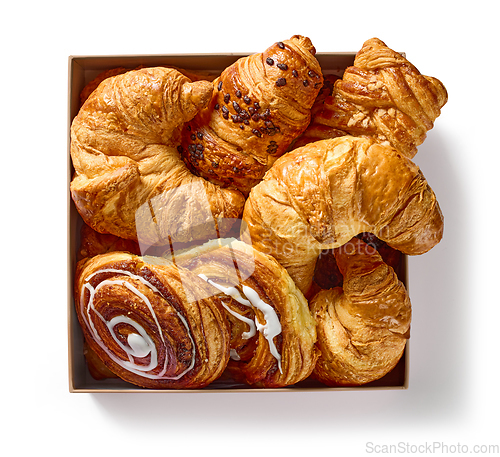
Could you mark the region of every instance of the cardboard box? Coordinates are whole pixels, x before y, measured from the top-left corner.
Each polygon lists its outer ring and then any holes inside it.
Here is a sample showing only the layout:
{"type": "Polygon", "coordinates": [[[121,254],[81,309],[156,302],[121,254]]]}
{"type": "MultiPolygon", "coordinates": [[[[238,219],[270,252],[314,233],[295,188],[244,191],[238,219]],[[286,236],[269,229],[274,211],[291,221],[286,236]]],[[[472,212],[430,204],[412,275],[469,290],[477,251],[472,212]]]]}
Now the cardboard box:
{"type": "MultiPolygon", "coordinates": [[[[80,107],[80,94],[85,85],[104,71],[120,67],[131,69],[141,66],[152,66],[167,65],[189,70],[200,70],[216,75],[239,58],[247,54],[205,54],[193,55],[138,55],[116,56],[69,56],[68,138],[68,199],[67,203],[68,217],[68,320],[69,368],[69,392],[87,392],[91,393],[104,392],[195,392],[215,391],[219,392],[306,391],[319,391],[383,389],[404,389],[408,388],[409,344],[406,345],[405,353],[393,371],[382,378],[365,386],[349,388],[343,387],[331,388],[312,380],[306,380],[296,385],[279,389],[257,389],[244,385],[221,379],[216,381],[206,388],[198,390],[154,390],[144,389],[114,378],[101,380],[94,379],[89,373],[84,355],[83,344],[83,335],[75,312],[73,294],[73,282],[82,221],[70,197],[69,186],[73,172],[70,155],[70,126],[80,107]]],[[[325,74],[336,74],[341,76],[344,69],[353,64],[355,53],[318,53],[317,57],[325,74]]],[[[404,257],[402,267],[403,282],[408,286],[408,280],[406,271],[406,257],[404,257]]]]}

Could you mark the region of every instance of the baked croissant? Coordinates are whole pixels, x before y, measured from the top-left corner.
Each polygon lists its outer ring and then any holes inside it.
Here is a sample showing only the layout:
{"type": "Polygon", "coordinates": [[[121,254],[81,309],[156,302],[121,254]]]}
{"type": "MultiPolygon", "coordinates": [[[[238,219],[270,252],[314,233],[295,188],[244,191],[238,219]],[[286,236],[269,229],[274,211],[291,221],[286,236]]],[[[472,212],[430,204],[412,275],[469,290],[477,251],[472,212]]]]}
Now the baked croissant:
{"type": "Polygon", "coordinates": [[[231,323],[231,359],[227,370],[233,379],[247,383],[255,387],[284,387],[301,381],[311,374],[317,359],[315,323],[309,310],[308,303],[285,270],[275,259],[256,250],[251,246],[239,240],[215,240],[202,246],[177,255],[173,259],[178,266],[186,269],[202,278],[211,285],[213,294],[218,294],[227,312],[227,317],[231,323]]]}
{"type": "Polygon", "coordinates": [[[88,347],[99,357],[108,369],[127,382],[143,387],[161,389],[202,388],[221,376],[229,360],[230,327],[219,299],[206,292],[207,285],[196,276],[188,271],[181,272],[174,264],[160,265],[148,264],[140,257],[124,252],[113,252],[83,260],[78,263],[75,279],[75,307],[88,347]],[[205,297],[195,301],[189,301],[186,296],[185,287],[193,293],[205,297]]]}
{"type": "Polygon", "coordinates": [[[409,334],[411,315],[411,303],[405,287],[398,279],[393,269],[385,263],[375,249],[371,248],[359,239],[355,238],[343,246],[334,250],[334,254],[344,279],[342,288],[336,288],[321,291],[311,299],[310,305],[318,327],[318,347],[321,353],[313,373],[316,378],[327,385],[361,385],[378,379],[392,370],[403,354],[409,334]]]}
{"type": "Polygon", "coordinates": [[[341,246],[359,233],[370,232],[390,246],[406,254],[413,255],[421,254],[429,250],[441,240],[443,232],[443,217],[434,193],[418,167],[393,148],[381,145],[370,139],[345,136],[340,138],[319,141],[294,150],[277,160],[261,182],[253,188],[245,204],[243,219],[247,225],[252,245],[263,252],[272,255],[285,267],[303,293],[307,294],[312,282],[316,260],[322,250],[341,246]]]}
{"type": "Polygon", "coordinates": [[[221,76],[214,80],[214,91],[211,101],[184,129],[180,148],[183,158],[192,170],[212,182],[241,190],[245,194],[258,182],[277,157],[284,153],[292,141],[304,131],[310,121],[310,110],[323,83],[321,68],[315,56],[315,49],[309,38],[297,35],[288,40],[276,43],[264,52],[241,58],[222,72],[221,76]]]}
{"type": "Polygon", "coordinates": [[[447,101],[447,92],[443,84],[437,79],[433,77],[421,75],[417,68],[404,57],[388,47],[380,39],[372,38],[365,42],[355,58],[354,65],[346,69],[342,78],[335,83],[332,96],[326,98],[322,110],[315,114],[308,131],[304,136],[313,139],[335,137],[342,131],[349,135],[369,137],[384,144],[389,144],[410,159],[417,153],[417,148],[426,138],[427,131],[431,129],[436,118],[440,115],[440,111],[447,101]]]}
{"type": "Polygon", "coordinates": [[[71,185],[71,194],[77,209],[84,221],[96,231],[115,235],[122,238],[135,240],[148,245],[166,244],[169,238],[184,242],[203,237],[203,226],[213,226],[220,218],[235,218],[241,215],[244,199],[240,192],[220,187],[192,174],[181,159],[175,147],[179,140],[181,126],[209,103],[213,90],[212,83],[205,81],[192,82],[177,70],[159,67],[132,71],[105,79],[91,94],[73,121],[71,128],[71,156],[75,170],[71,185]]]}

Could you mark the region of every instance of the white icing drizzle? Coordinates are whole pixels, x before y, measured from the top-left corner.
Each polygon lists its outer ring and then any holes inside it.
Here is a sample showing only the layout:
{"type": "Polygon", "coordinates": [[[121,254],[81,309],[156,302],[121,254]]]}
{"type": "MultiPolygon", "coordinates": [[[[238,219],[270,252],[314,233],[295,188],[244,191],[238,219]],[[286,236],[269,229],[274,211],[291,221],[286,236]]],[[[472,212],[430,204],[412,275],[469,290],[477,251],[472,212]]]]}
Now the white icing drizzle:
{"type": "Polygon", "coordinates": [[[224,303],[222,302],[223,305],[226,310],[235,317],[245,323],[249,326],[249,331],[242,333],[242,338],[245,339],[249,339],[253,337],[256,333],[257,329],[255,324],[253,320],[246,317],[241,314],[237,313],[224,303]]]}
{"type": "MultiPolygon", "coordinates": [[[[262,333],[265,338],[268,342],[271,354],[277,359],[280,372],[282,373],[281,361],[281,357],[274,342],[274,337],[280,334],[282,330],[281,324],[277,315],[273,307],[263,301],[255,290],[248,286],[243,285],[243,292],[248,299],[243,298],[239,291],[234,287],[225,287],[216,283],[203,274],[198,274],[199,277],[215,287],[222,292],[244,305],[248,306],[252,306],[260,310],[264,314],[265,324],[261,324],[255,316],[255,325],[257,330],[262,333]]],[[[239,318],[245,317],[231,311],[223,302],[224,307],[230,311],[234,315],[239,318]]]]}
{"type": "Polygon", "coordinates": [[[154,292],[161,294],[157,288],[145,279],[126,270],[112,269],[101,269],[88,276],[82,289],[80,303],[83,318],[94,339],[114,362],[137,375],[151,379],[161,379],[178,380],[195,367],[196,347],[187,322],[178,311],[177,316],[185,327],[192,344],[192,358],[189,366],[181,373],[174,377],[165,376],[169,360],[166,356],[161,372],[157,374],[146,373],[158,367],[158,356],[155,344],[142,326],[127,316],[119,315],[108,321],[95,309],[93,301],[96,292],[103,286],[116,284],[124,286],[135,294],[147,305],[156,325],[163,344],[165,344],[163,333],[151,303],[148,298],[133,285],[124,280],[103,280],[94,287],[87,282],[97,274],[109,272],[126,275],[141,282],[154,292]],[[112,353],[103,342],[96,330],[90,314],[91,310],[105,323],[114,340],[127,355],[129,360],[123,360],[112,353]],[[117,337],[113,327],[122,323],[128,324],[138,332],[129,334],[127,338],[128,346],[123,344],[117,337]],[[148,366],[138,365],[133,358],[143,358],[150,354],[150,362],[148,366]],[[84,308],[84,293],[86,289],[91,293],[85,311],[84,308]]]}
{"type": "Polygon", "coordinates": [[[273,341],[274,337],[280,334],[282,329],[279,319],[274,309],[268,304],[263,301],[255,290],[247,286],[243,285],[243,292],[247,298],[251,301],[252,305],[258,309],[264,314],[265,324],[261,325],[256,318],[255,321],[257,328],[264,336],[267,340],[269,344],[271,354],[278,360],[279,369],[282,374],[281,361],[281,357],[273,341]]]}

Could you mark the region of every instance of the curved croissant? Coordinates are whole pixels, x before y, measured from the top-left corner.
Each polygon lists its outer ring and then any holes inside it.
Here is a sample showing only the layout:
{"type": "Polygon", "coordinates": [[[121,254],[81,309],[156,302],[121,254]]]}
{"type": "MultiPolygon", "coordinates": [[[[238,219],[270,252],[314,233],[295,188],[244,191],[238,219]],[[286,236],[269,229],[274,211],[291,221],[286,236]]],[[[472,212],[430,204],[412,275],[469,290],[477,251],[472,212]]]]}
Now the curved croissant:
{"type": "Polygon", "coordinates": [[[90,95],[73,121],[71,128],[71,155],[75,171],[71,184],[71,194],[77,209],[86,223],[98,232],[113,234],[122,238],[138,240],[138,231],[146,244],[162,244],[169,236],[185,243],[200,236],[193,229],[221,218],[235,218],[241,214],[245,198],[237,191],[222,188],[194,175],[188,170],[175,148],[179,140],[181,126],[209,103],[213,88],[212,83],[205,81],[192,82],[177,70],[157,67],[136,70],[105,79],[90,95]],[[179,207],[185,211],[185,217],[179,217],[179,207]]]}
{"type": "Polygon", "coordinates": [[[297,383],[310,375],[314,367],[318,354],[315,347],[316,337],[316,328],[306,300],[286,271],[275,259],[260,252],[242,241],[231,239],[214,241],[175,256],[175,263],[204,279],[211,287],[212,293],[217,294],[225,307],[227,316],[231,323],[231,359],[227,369],[234,379],[242,381],[256,387],[282,387],[297,383]]]}
{"type": "Polygon", "coordinates": [[[443,217],[434,193],[417,166],[394,149],[368,139],[345,136],[340,138],[319,141],[294,150],[279,159],[268,172],[263,181],[253,188],[245,205],[243,219],[247,224],[253,246],[277,259],[287,270],[303,293],[307,294],[312,282],[316,260],[322,250],[342,246],[358,233],[369,232],[405,254],[414,255],[421,254],[429,250],[441,240],[443,232],[443,217]]]}
{"type": "Polygon", "coordinates": [[[191,169],[210,181],[238,189],[247,194],[251,187],[258,182],[277,157],[283,154],[294,139],[302,133],[310,122],[312,105],[323,83],[321,67],[314,55],[316,51],[309,38],[297,35],[288,40],[276,43],[263,52],[242,58],[224,70],[220,77],[215,79],[212,101],[184,129],[180,150],[184,159],[191,169]]]}
{"type": "Polygon", "coordinates": [[[361,240],[355,238],[343,246],[333,251],[343,277],[343,288],[335,288],[321,291],[311,299],[310,306],[317,323],[318,337],[318,347],[321,353],[313,373],[316,378],[327,385],[361,385],[380,378],[392,370],[403,354],[409,333],[411,317],[411,303],[403,284],[399,281],[393,269],[385,263],[375,249],[369,247],[361,240]]]}
{"type": "Polygon", "coordinates": [[[204,291],[206,284],[187,271],[182,272],[174,265],[153,265],[145,262],[139,257],[125,252],[113,252],[83,260],[78,264],[75,280],[75,307],[86,342],[107,368],[124,380],[142,387],[162,389],[199,388],[206,386],[221,375],[229,360],[230,329],[219,299],[204,291]],[[205,297],[197,301],[189,301],[186,296],[185,285],[191,291],[205,297]]]}
{"type": "Polygon", "coordinates": [[[354,65],[346,69],[342,78],[336,82],[331,96],[326,98],[322,109],[314,117],[308,130],[304,136],[312,139],[337,137],[342,132],[349,135],[369,137],[379,142],[390,145],[410,159],[417,153],[417,147],[425,140],[427,131],[431,129],[436,118],[440,115],[440,111],[447,101],[447,92],[444,86],[438,79],[420,74],[416,67],[400,54],[387,47],[380,39],[373,38],[365,42],[355,58],[354,65]]]}

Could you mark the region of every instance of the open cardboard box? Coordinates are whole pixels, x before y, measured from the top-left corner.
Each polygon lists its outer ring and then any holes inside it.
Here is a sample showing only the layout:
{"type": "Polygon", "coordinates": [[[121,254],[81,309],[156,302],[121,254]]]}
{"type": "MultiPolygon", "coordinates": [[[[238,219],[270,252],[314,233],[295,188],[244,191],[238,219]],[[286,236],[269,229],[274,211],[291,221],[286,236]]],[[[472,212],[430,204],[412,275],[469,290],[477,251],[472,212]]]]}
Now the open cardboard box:
{"type": "MultiPolygon", "coordinates": [[[[69,153],[70,137],[70,126],[80,107],[80,93],[86,84],[106,70],[122,67],[133,69],[139,66],[153,66],[166,65],[184,69],[201,71],[216,75],[239,58],[247,54],[191,54],[187,55],[137,55],[115,56],[69,56],[68,139],[68,209],[68,320],[69,354],[69,386],[70,392],[186,392],[204,392],[208,391],[223,392],[302,391],[323,391],[373,389],[404,389],[408,388],[409,348],[407,343],[404,355],[394,369],[383,378],[360,387],[344,387],[332,388],[312,380],[307,380],[290,387],[278,389],[257,389],[222,378],[202,390],[154,390],[144,389],[114,378],[99,380],[94,379],[88,370],[84,355],[83,344],[83,335],[75,312],[73,294],[73,282],[82,221],[70,197],[69,186],[73,173],[73,169],[69,153]]],[[[353,64],[355,53],[317,53],[317,57],[325,74],[331,73],[341,76],[345,68],[353,64]]],[[[408,288],[406,256],[403,256],[403,263],[401,267],[403,281],[408,288]]]]}

